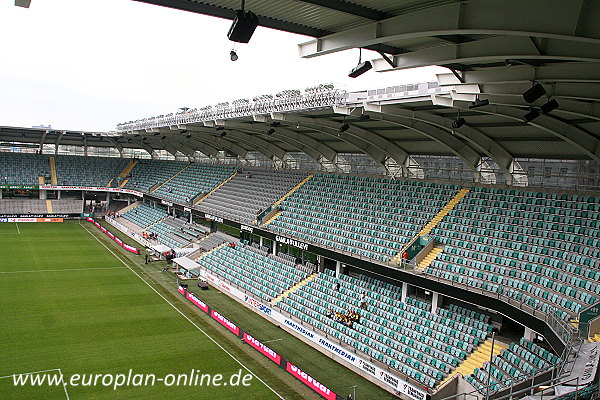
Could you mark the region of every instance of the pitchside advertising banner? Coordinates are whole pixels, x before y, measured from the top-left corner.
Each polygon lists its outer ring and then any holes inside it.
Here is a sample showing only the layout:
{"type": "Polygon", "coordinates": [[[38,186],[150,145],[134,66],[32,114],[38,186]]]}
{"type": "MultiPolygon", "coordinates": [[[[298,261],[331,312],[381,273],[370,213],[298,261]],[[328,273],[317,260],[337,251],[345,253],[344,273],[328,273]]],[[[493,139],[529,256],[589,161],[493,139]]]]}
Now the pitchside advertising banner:
{"type": "Polygon", "coordinates": [[[0,217],[0,223],[20,223],[18,222],[26,223],[34,223],[55,222],[63,222],[63,218],[59,218],[55,217],[47,218],[24,217],[23,217],[0,217]]]}
{"type": "Polygon", "coordinates": [[[263,355],[283,369],[327,400],[343,400],[343,398],[309,375],[296,366],[285,359],[280,355],[242,329],[224,316],[207,305],[192,293],[187,291],[184,287],[178,285],[178,292],[204,312],[210,316],[225,328],[263,355]]]}
{"type": "Polygon", "coordinates": [[[87,217],[86,220],[91,223],[92,223],[103,232],[118,244],[126,250],[135,254],[139,254],[139,250],[136,248],[125,243],[120,239],[117,237],[112,233],[102,226],[92,218],[87,217]]]}
{"type": "Polygon", "coordinates": [[[343,348],[317,333],[293,321],[277,311],[226,283],[217,276],[206,270],[200,270],[200,276],[214,286],[227,292],[243,301],[258,312],[263,314],[270,319],[289,328],[318,346],[325,349],[357,367],[371,376],[390,387],[397,392],[405,395],[415,400],[427,400],[428,396],[425,391],[388,372],[367,360],[343,348]]]}

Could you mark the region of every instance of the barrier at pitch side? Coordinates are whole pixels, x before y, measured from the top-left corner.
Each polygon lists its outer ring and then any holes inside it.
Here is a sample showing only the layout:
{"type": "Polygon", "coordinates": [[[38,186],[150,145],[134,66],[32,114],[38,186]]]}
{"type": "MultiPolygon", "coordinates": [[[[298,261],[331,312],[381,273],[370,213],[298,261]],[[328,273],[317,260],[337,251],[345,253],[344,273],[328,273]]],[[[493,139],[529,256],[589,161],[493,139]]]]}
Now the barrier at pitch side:
{"type": "Polygon", "coordinates": [[[425,390],[414,385],[378,366],[370,361],[351,351],[346,349],[325,337],[300,324],[287,317],[278,311],[245,293],[221,279],[216,275],[205,269],[200,269],[200,276],[210,284],[222,291],[244,302],[269,321],[276,323],[287,328],[311,342],[314,347],[322,348],[335,355],[347,362],[389,387],[396,393],[400,393],[414,400],[429,400],[431,396],[425,390]]]}
{"type": "Polygon", "coordinates": [[[216,321],[226,329],[249,345],[254,349],[283,369],[322,397],[327,400],[343,400],[343,398],[335,393],[330,389],[303,371],[297,366],[285,359],[279,354],[262,343],[218,312],[210,307],[192,293],[187,291],[184,287],[178,285],[178,292],[193,304],[216,321]]]}
{"type": "Polygon", "coordinates": [[[102,226],[92,218],[89,217],[85,220],[91,223],[92,223],[120,246],[126,250],[135,254],[139,254],[139,250],[136,248],[125,243],[108,230],[102,226]]]}

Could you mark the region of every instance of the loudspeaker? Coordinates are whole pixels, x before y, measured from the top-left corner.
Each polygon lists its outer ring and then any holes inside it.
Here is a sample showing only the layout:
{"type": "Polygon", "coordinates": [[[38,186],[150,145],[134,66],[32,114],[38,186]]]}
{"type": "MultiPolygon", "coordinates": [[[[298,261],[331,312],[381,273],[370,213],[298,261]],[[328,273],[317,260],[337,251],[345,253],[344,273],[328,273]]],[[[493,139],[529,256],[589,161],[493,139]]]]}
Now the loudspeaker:
{"type": "Polygon", "coordinates": [[[372,68],[372,65],[370,61],[366,61],[359,64],[354,68],[351,70],[348,76],[352,78],[355,78],[361,75],[366,72],[372,68]]]}
{"type": "Polygon", "coordinates": [[[252,36],[255,30],[258,25],[258,18],[255,14],[250,11],[244,12],[243,10],[239,10],[236,12],[236,16],[231,26],[227,35],[230,40],[235,42],[244,43],[248,43],[252,36]]]}

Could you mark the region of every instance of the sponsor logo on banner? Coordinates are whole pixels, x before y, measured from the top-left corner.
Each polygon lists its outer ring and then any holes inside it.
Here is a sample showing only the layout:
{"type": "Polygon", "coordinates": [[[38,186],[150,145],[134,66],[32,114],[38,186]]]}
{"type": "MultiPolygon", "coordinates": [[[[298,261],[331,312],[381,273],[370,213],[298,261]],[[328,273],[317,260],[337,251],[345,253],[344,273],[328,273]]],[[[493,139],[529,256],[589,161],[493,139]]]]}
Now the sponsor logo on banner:
{"type": "Polygon", "coordinates": [[[0,223],[6,223],[8,222],[8,218],[0,218],[0,223]]]}
{"type": "Polygon", "coordinates": [[[211,310],[211,315],[213,319],[214,319],[233,333],[239,336],[240,330],[240,328],[219,313],[213,310],[211,310]]]}
{"type": "Polygon", "coordinates": [[[126,250],[135,254],[139,254],[139,250],[137,248],[130,246],[126,244],[120,239],[113,234],[105,228],[103,227],[97,222],[91,218],[87,217],[86,220],[87,221],[94,224],[97,227],[104,233],[126,250]]]}
{"type": "Polygon", "coordinates": [[[247,295],[244,296],[244,301],[248,304],[262,312],[270,316],[272,311],[273,310],[269,307],[264,305],[258,301],[253,298],[247,295]]]}
{"type": "Polygon", "coordinates": [[[224,289],[228,292],[232,292],[232,289],[228,284],[221,280],[219,280],[219,286],[224,289]]]}
{"type": "Polygon", "coordinates": [[[306,243],[301,242],[296,240],[276,235],[276,241],[285,244],[305,250],[307,250],[309,245],[306,243]]]}
{"type": "Polygon", "coordinates": [[[38,189],[49,190],[61,190],[96,191],[110,192],[131,194],[139,197],[143,197],[143,193],[133,190],[129,189],[117,188],[93,187],[79,186],[66,186],[44,185],[40,185],[38,189]]]}
{"type": "Polygon", "coordinates": [[[115,243],[116,241],[119,245],[123,246],[123,241],[117,237],[114,237],[115,243]]]}
{"type": "Polygon", "coordinates": [[[281,363],[281,358],[278,354],[268,347],[250,335],[245,332],[244,331],[243,340],[254,348],[261,353],[270,359],[278,365],[281,363]]]}
{"type": "Polygon", "coordinates": [[[185,291],[186,292],[184,288],[182,286],[178,286],[178,292],[183,295],[185,295],[185,291]]]}
{"type": "Polygon", "coordinates": [[[205,219],[210,220],[221,223],[223,223],[223,218],[219,217],[210,214],[206,214],[205,212],[205,219]]]}
{"type": "Polygon", "coordinates": [[[311,388],[316,392],[323,397],[328,400],[335,400],[337,397],[337,395],[324,385],[319,382],[309,375],[291,363],[287,361],[286,369],[289,373],[311,388]]]}
{"type": "Polygon", "coordinates": [[[309,330],[305,328],[286,318],[284,321],[284,323],[296,331],[300,333],[304,336],[308,338],[313,339],[315,336],[315,334],[309,330]]]}
{"type": "Polygon", "coordinates": [[[346,359],[352,362],[353,364],[356,360],[356,357],[354,355],[339,347],[327,340],[322,338],[320,338],[318,342],[321,346],[326,348],[335,353],[341,357],[346,359]]]}
{"type": "Polygon", "coordinates": [[[240,229],[243,231],[247,231],[251,233],[253,232],[253,227],[250,227],[245,225],[241,225],[240,229]]]}
{"type": "Polygon", "coordinates": [[[193,293],[188,292],[187,291],[185,295],[187,300],[188,300],[201,309],[205,312],[208,313],[208,306],[194,295],[193,293]]]}

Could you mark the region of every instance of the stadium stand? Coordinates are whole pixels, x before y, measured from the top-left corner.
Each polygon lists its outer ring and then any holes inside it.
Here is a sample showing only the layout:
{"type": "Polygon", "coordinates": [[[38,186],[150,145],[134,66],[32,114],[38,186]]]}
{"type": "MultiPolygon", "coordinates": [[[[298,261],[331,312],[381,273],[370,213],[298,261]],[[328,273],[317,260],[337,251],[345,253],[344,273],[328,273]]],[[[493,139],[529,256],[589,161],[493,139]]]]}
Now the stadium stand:
{"type": "Polygon", "coordinates": [[[32,199],[0,199],[0,214],[44,214],[48,213],[47,208],[46,200],[32,199]]]}
{"type": "Polygon", "coordinates": [[[433,389],[437,384],[482,343],[493,328],[479,317],[473,318],[452,310],[441,310],[436,314],[429,312],[431,304],[406,296],[406,303],[401,302],[401,288],[372,278],[342,275],[336,280],[331,270],[327,270],[277,304],[284,311],[310,324],[329,335],[337,338],[346,344],[387,365],[433,389]],[[328,316],[330,312],[345,314],[349,311],[359,311],[360,320],[351,327],[328,316]],[[359,310],[360,297],[363,292],[366,296],[366,310],[359,310]],[[340,282],[339,290],[334,289],[334,282],[340,282]]]}
{"type": "Polygon", "coordinates": [[[110,157],[94,157],[72,156],[61,155],[56,157],[56,168],[58,185],[77,186],[107,187],[109,182],[118,175],[129,162],[131,160],[122,158],[110,157]]]}
{"type": "Polygon", "coordinates": [[[208,193],[216,187],[235,172],[235,168],[230,166],[199,164],[194,163],[189,165],[170,179],[163,185],[156,189],[153,193],[158,196],[173,201],[186,204],[190,203],[194,198],[202,193],[208,193]]]}
{"type": "Polygon", "coordinates": [[[163,183],[186,167],[187,163],[175,161],[167,161],[151,160],[141,159],[133,169],[125,186],[125,188],[145,192],[149,192],[152,186],[163,183]]]}
{"type": "Polygon", "coordinates": [[[460,188],[455,185],[430,183],[421,181],[409,181],[341,175],[317,174],[281,203],[282,214],[270,223],[269,227],[274,231],[330,246],[343,251],[385,262],[397,254],[404,245],[444,207],[460,188]]]}
{"type": "Polygon", "coordinates": [[[538,345],[521,338],[518,344],[513,342],[509,348],[505,349],[498,355],[494,356],[490,362],[485,362],[482,368],[476,368],[473,374],[465,376],[465,380],[470,383],[483,394],[494,393],[507,388],[516,383],[521,382],[535,374],[546,369],[560,362],[560,358],[554,354],[538,345]]]}
{"type": "Polygon", "coordinates": [[[166,209],[159,207],[152,207],[146,204],[142,204],[134,208],[121,215],[124,218],[132,222],[137,225],[143,229],[145,229],[154,224],[167,217],[168,215],[166,209]]]}
{"type": "Polygon", "coordinates": [[[570,318],[586,307],[597,302],[600,297],[600,198],[572,195],[560,195],[548,193],[484,188],[479,187],[471,190],[466,196],[430,234],[444,246],[444,250],[423,272],[444,279],[463,283],[495,293],[501,293],[545,312],[552,308],[565,320],[570,318]]]}
{"type": "Polygon", "coordinates": [[[39,185],[39,177],[50,176],[50,171],[49,156],[26,153],[0,152],[0,185],[39,185]]]}
{"type": "Polygon", "coordinates": [[[238,243],[233,245],[222,245],[215,250],[200,257],[197,261],[200,266],[223,277],[232,283],[266,301],[271,300],[306,277],[306,272],[294,266],[294,262],[278,256],[270,255],[266,250],[238,243]]]}
{"type": "Polygon", "coordinates": [[[63,199],[59,200],[51,200],[52,208],[52,212],[58,214],[73,214],[82,213],[84,204],[83,200],[70,200],[63,199]]]}
{"type": "Polygon", "coordinates": [[[203,211],[226,217],[244,223],[253,223],[256,219],[258,214],[263,211],[291,190],[306,177],[307,173],[284,171],[271,171],[252,168],[246,168],[203,200],[199,207],[203,211]]]}

